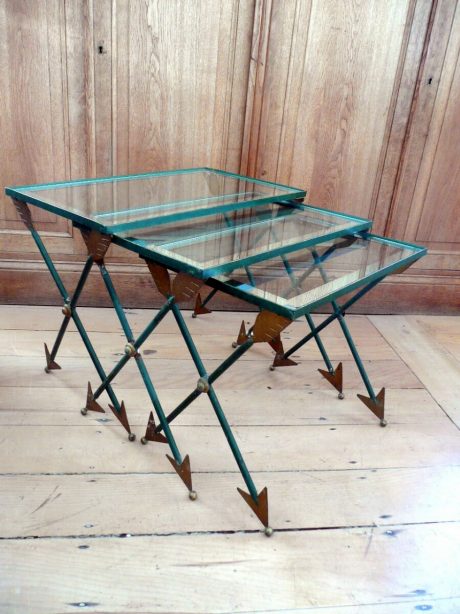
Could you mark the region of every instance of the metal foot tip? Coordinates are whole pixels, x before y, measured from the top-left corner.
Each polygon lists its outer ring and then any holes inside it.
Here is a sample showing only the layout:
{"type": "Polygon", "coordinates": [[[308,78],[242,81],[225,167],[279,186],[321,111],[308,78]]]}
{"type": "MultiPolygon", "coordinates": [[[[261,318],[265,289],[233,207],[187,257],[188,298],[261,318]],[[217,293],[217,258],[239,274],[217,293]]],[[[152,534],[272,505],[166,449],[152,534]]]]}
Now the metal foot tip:
{"type": "Polygon", "coordinates": [[[236,349],[238,346],[237,342],[235,341],[231,343],[232,347],[232,348],[236,349]]]}
{"type": "Polygon", "coordinates": [[[383,420],[380,420],[380,426],[382,427],[386,427],[387,425],[387,421],[385,419],[381,419],[383,420]]]}
{"type": "Polygon", "coordinates": [[[85,408],[83,408],[80,410],[82,415],[87,415],[87,409],[85,408]]]}
{"type": "Polygon", "coordinates": [[[273,528],[269,526],[266,526],[264,530],[264,532],[267,537],[271,537],[273,534],[273,528]]]}
{"type": "Polygon", "coordinates": [[[345,396],[343,392],[339,392],[338,395],[338,399],[342,400],[346,397],[345,396]]]}
{"type": "Polygon", "coordinates": [[[272,371],[276,370],[275,369],[275,367],[273,364],[269,366],[269,370],[272,371]]]}
{"type": "Polygon", "coordinates": [[[197,498],[197,492],[193,490],[189,491],[189,499],[193,501],[195,501],[197,498]]]}
{"type": "Polygon", "coordinates": [[[196,318],[197,316],[197,314],[196,313],[192,313],[192,318],[196,318]]]}
{"type": "Polygon", "coordinates": [[[146,437],[142,437],[140,440],[140,441],[142,445],[146,445],[148,443],[148,439],[147,441],[146,437]]]}
{"type": "Polygon", "coordinates": [[[133,433],[129,433],[129,434],[128,438],[130,442],[135,441],[136,437],[137,436],[133,433]]]}
{"type": "Polygon", "coordinates": [[[50,369],[47,367],[44,368],[45,373],[49,374],[50,373],[50,369]]]}

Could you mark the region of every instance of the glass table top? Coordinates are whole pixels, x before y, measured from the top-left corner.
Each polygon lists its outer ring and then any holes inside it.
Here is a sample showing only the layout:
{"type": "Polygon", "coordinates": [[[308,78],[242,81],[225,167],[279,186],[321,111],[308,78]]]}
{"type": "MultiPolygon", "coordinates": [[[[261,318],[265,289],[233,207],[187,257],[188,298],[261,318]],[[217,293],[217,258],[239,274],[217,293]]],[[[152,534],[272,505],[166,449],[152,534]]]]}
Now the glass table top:
{"type": "Polygon", "coordinates": [[[209,214],[213,212],[232,211],[252,205],[284,200],[304,199],[305,191],[294,188],[207,168],[198,168],[98,179],[92,179],[51,184],[6,188],[7,194],[102,231],[114,233],[128,229],[135,229],[209,214]]]}
{"type": "Polygon", "coordinates": [[[371,228],[371,221],[329,212],[311,206],[295,203],[282,205],[273,203],[199,217],[132,231],[125,231],[116,235],[130,243],[131,248],[146,256],[151,252],[174,268],[178,266],[192,274],[205,279],[218,273],[233,270],[238,266],[249,265],[282,253],[287,253],[306,246],[347,233],[356,232],[371,228]]]}
{"type": "Polygon", "coordinates": [[[10,188],[5,190],[9,196],[37,206],[72,220],[77,225],[111,234],[113,242],[176,271],[183,271],[206,280],[208,284],[259,306],[293,319],[321,305],[410,264],[426,253],[425,248],[368,234],[371,221],[303,204],[306,191],[208,168],[201,168],[10,188]]]}
{"type": "Polygon", "coordinates": [[[212,285],[255,304],[290,318],[294,319],[342,295],[407,266],[425,254],[425,248],[384,238],[369,234],[360,236],[345,236],[323,242],[295,252],[270,259],[249,267],[240,267],[231,272],[214,277],[212,285]]]}

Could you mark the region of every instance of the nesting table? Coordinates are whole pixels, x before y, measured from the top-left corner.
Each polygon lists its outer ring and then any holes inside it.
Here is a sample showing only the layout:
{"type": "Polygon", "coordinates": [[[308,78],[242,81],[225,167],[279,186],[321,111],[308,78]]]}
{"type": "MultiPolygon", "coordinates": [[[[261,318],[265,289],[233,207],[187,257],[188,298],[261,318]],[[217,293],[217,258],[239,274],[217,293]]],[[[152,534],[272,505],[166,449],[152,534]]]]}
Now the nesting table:
{"type": "Polygon", "coordinates": [[[426,248],[370,234],[372,221],[304,204],[305,191],[291,187],[208,168],[190,169],[6,188],[23,222],[30,232],[63,299],[63,321],[51,350],[45,344],[46,372],[61,368],[55,359],[70,320],[74,321],[100,379],[98,387],[88,384],[86,404],[82,411],[105,412],[98,399],[105,390],[111,401],[109,407],[134,441],[124,402],[118,399],[112,385],[117,375],[131,359],[135,360],[153,406],[141,443],[154,442],[169,445],[168,459],[194,499],[190,458],[179,450],[170,425],[199,395],[207,394],[247,487],[238,491],[270,534],[267,488],[257,489],[214,389],[214,382],[256,343],[268,343],[276,353],[270,369],[296,365],[290,356],[312,339],[317,345],[325,364],[319,373],[337,390],[339,398],[343,398],[343,364],[332,365],[320,334],[333,321],[338,320],[368,395],[358,394],[359,399],[378,419],[381,426],[385,426],[385,390],[374,391],[345,320],[347,310],[388,275],[401,272],[426,253],[426,248]],[[198,382],[191,382],[189,395],[171,411],[165,412],[154,383],[139,350],[169,311],[175,320],[197,370],[198,382]],[[180,305],[195,302],[193,317],[211,312],[207,306],[216,292],[225,292],[259,308],[252,327],[247,330],[243,322],[228,357],[213,372],[208,372],[196,346],[180,305]],[[141,333],[135,338],[104,260],[107,250],[112,243],[138,254],[145,262],[158,291],[164,296],[164,303],[141,333]],[[105,370],[78,315],[78,300],[94,264],[98,268],[126,337],[122,358],[109,372],[105,370]],[[73,294],[68,292],[33,222],[29,205],[36,206],[68,219],[82,234],[89,254],[73,294]],[[280,333],[298,318],[306,319],[306,335],[290,349],[284,349],[280,333]],[[333,310],[319,325],[315,325],[311,312],[325,304],[333,310]],[[201,299],[204,284],[212,290],[201,299]]]}

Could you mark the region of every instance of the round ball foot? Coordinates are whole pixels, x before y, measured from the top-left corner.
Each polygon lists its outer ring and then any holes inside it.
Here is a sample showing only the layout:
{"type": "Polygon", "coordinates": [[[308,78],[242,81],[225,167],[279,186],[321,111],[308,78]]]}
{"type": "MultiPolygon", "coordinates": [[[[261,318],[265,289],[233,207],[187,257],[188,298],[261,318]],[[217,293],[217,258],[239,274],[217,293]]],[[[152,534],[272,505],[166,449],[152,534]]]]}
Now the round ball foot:
{"type": "Polygon", "coordinates": [[[195,501],[197,498],[197,492],[193,490],[189,491],[189,499],[193,501],[195,501]]]}
{"type": "Polygon", "coordinates": [[[276,370],[275,369],[275,367],[273,364],[269,366],[269,370],[272,371],[276,370]]]}
{"type": "Polygon", "coordinates": [[[137,436],[133,433],[129,433],[128,438],[130,442],[135,441],[136,437],[137,436]]]}
{"type": "Polygon", "coordinates": [[[338,399],[342,400],[346,397],[345,396],[343,392],[339,392],[338,395],[338,399]]]}
{"type": "Polygon", "coordinates": [[[47,367],[44,368],[45,373],[49,374],[50,373],[50,369],[47,367]]]}
{"type": "Polygon", "coordinates": [[[82,415],[87,415],[88,409],[87,411],[86,407],[85,407],[80,410],[82,415]]]}
{"type": "Polygon", "coordinates": [[[237,342],[235,341],[231,343],[232,347],[232,348],[236,349],[238,346],[237,342]]]}
{"type": "Polygon", "coordinates": [[[264,532],[267,537],[271,537],[273,534],[273,528],[269,527],[271,526],[266,526],[268,527],[265,527],[264,532]]]}
{"type": "Polygon", "coordinates": [[[196,318],[197,316],[197,314],[196,313],[192,313],[192,318],[196,318]]]}
{"type": "Polygon", "coordinates": [[[380,420],[380,426],[382,427],[386,427],[387,425],[387,421],[385,419],[381,419],[383,420],[380,420]]]}
{"type": "Polygon", "coordinates": [[[142,437],[140,440],[140,441],[142,445],[146,445],[148,443],[148,439],[147,441],[146,437],[142,437]]]}

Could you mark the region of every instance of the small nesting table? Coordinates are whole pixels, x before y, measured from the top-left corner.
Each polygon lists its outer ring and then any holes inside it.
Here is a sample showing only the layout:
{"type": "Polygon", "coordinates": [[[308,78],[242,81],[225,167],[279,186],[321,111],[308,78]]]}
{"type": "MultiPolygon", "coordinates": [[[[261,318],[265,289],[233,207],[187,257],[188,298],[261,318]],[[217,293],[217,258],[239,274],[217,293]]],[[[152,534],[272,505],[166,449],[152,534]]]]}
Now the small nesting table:
{"type": "Polygon", "coordinates": [[[426,248],[370,234],[372,221],[304,204],[305,191],[295,188],[208,168],[191,169],[6,188],[25,226],[29,229],[63,299],[63,321],[51,350],[45,343],[46,372],[61,368],[55,359],[69,322],[74,321],[100,379],[98,387],[88,384],[86,404],[82,411],[105,412],[98,399],[105,390],[110,399],[109,407],[134,442],[124,402],[117,399],[112,383],[129,360],[135,360],[153,406],[142,442],[151,441],[169,445],[168,459],[194,499],[190,458],[179,450],[170,425],[198,396],[206,393],[222,428],[247,488],[238,490],[270,535],[267,489],[257,490],[215,391],[213,383],[255,343],[268,343],[276,353],[271,369],[297,364],[289,357],[310,340],[315,340],[326,367],[318,370],[343,398],[343,364],[333,365],[319,334],[336,319],[339,323],[368,393],[357,396],[378,419],[381,426],[385,426],[385,390],[374,391],[345,320],[346,311],[387,276],[404,270],[427,252],[426,248]],[[191,384],[191,392],[172,412],[166,413],[139,350],[169,311],[174,318],[197,370],[198,381],[191,384]],[[195,307],[192,317],[211,312],[207,306],[215,293],[220,291],[239,298],[259,308],[252,327],[247,331],[243,322],[230,354],[213,372],[208,372],[196,346],[180,306],[194,300],[195,307]],[[111,242],[136,253],[145,261],[154,282],[165,302],[142,332],[135,338],[104,260],[111,242]],[[123,356],[109,372],[104,369],[78,314],[77,305],[82,290],[94,265],[98,268],[126,337],[123,356]],[[68,219],[82,234],[89,254],[73,294],[68,292],[33,222],[29,205],[36,206],[68,219]],[[290,349],[284,349],[280,333],[298,318],[305,318],[308,333],[290,349]],[[312,319],[312,311],[324,305],[332,306],[332,313],[317,326],[312,319]],[[212,288],[203,301],[200,292],[204,284],[212,288]]]}

